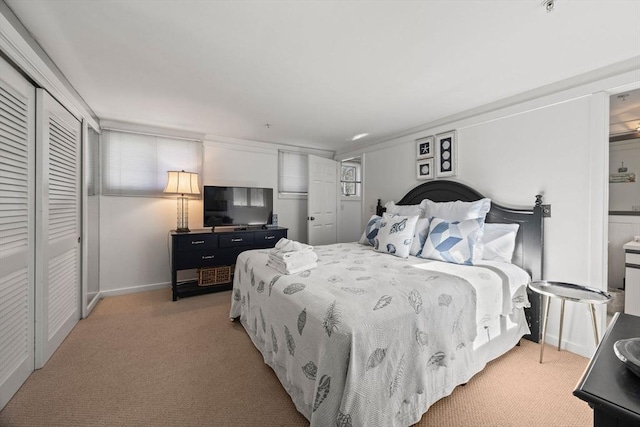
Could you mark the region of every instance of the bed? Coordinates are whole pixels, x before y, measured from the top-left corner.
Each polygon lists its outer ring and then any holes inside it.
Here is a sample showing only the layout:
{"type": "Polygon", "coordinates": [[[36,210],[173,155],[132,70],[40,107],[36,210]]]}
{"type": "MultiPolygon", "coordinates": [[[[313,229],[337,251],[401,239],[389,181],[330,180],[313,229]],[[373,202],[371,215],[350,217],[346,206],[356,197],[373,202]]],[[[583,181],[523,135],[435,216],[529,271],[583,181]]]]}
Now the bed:
{"type": "MultiPolygon", "coordinates": [[[[543,221],[541,197],[536,195],[535,206],[530,209],[511,209],[492,203],[485,219],[486,223],[519,224],[511,264],[483,260],[468,266],[411,256],[404,258],[382,253],[372,247],[353,242],[316,247],[317,268],[285,276],[267,265],[269,250],[254,250],[241,253],[236,262],[230,314],[231,319],[238,318],[265,361],[274,371],[299,411],[315,426],[406,426],[416,423],[434,402],[450,394],[456,386],[466,383],[490,361],[511,349],[523,337],[537,341],[539,336],[539,299],[526,294],[529,278],[539,279],[542,273],[543,221]]],[[[440,202],[459,200],[469,202],[481,200],[483,196],[469,187],[452,181],[432,181],[416,187],[397,202],[398,206],[418,205],[425,199],[440,202]]]]}

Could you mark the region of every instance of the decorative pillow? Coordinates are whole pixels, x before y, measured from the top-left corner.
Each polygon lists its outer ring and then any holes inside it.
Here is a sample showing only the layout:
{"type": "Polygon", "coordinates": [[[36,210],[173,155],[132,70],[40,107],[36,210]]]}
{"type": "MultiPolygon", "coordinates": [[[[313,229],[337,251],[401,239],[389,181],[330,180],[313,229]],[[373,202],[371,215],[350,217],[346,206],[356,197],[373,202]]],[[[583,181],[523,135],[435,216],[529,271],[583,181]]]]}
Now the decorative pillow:
{"type": "Polygon", "coordinates": [[[359,241],[360,244],[374,246],[374,240],[378,234],[382,218],[377,215],[372,215],[368,222],[362,235],[359,241]]]}
{"type": "Polygon", "coordinates": [[[427,238],[429,230],[430,218],[419,218],[416,224],[414,233],[413,240],[410,251],[410,255],[419,256],[421,255],[422,249],[427,238]]]}
{"type": "Polygon", "coordinates": [[[390,214],[394,214],[404,216],[414,216],[425,217],[425,212],[424,208],[421,204],[415,205],[396,205],[394,201],[390,201],[385,204],[386,212],[390,214]]]}
{"type": "Polygon", "coordinates": [[[435,217],[449,221],[459,221],[480,218],[484,221],[486,215],[490,209],[492,201],[488,198],[484,198],[474,202],[464,202],[460,201],[448,202],[436,202],[426,199],[421,203],[425,210],[425,216],[429,218],[435,217]]]}
{"type": "Polygon", "coordinates": [[[483,249],[482,259],[502,262],[511,263],[515,247],[517,232],[519,228],[519,224],[510,224],[486,223],[484,227],[484,232],[480,242],[483,249]]]}
{"type": "Polygon", "coordinates": [[[399,257],[408,258],[413,239],[414,232],[418,216],[412,216],[390,215],[385,212],[382,217],[380,229],[375,239],[374,248],[377,251],[391,254],[399,257]]]}
{"type": "Polygon", "coordinates": [[[421,254],[421,258],[427,258],[459,264],[473,265],[474,261],[474,250],[483,233],[484,219],[478,218],[461,221],[455,221],[451,222],[438,218],[432,218],[430,226],[429,233],[421,254]]]}

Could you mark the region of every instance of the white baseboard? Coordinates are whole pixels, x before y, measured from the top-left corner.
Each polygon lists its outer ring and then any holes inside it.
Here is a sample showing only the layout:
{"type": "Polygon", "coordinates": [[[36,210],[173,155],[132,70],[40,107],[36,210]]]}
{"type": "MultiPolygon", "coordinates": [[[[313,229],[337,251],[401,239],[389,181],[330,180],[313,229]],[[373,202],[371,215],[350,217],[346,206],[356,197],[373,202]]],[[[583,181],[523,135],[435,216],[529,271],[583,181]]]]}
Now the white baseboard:
{"type": "Polygon", "coordinates": [[[168,288],[172,287],[170,282],[163,282],[165,283],[160,283],[143,285],[117,289],[107,290],[101,290],[100,293],[101,298],[106,297],[122,295],[162,289],[168,288]]]}
{"type": "MultiPolygon", "coordinates": [[[[595,352],[595,348],[588,348],[584,346],[571,341],[568,341],[563,337],[561,348],[562,351],[568,351],[577,354],[586,358],[591,358],[595,352]]],[[[545,345],[554,346],[557,350],[558,340],[558,336],[547,333],[545,340],[545,345]]],[[[545,354],[549,350],[545,349],[545,354]]]]}

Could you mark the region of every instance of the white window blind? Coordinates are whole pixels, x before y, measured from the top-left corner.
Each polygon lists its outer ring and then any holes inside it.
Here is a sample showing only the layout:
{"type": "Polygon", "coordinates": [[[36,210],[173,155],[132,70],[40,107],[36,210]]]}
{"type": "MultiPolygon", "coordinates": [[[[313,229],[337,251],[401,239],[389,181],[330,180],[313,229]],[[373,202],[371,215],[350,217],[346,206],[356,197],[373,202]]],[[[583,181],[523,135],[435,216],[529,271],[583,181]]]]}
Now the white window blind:
{"type": "Polygon", "coordinates": [[[307,194],[308,188],[308,159],[307,154],[283,151],[279,151],[279,192],[287,194],[307,194]]]}
{"type": "Polygon", "coordinates": [[[164,188],[167,182],[167,170],[184,170],[188,172],[196,172],[201,175],[202,153],[202,142],[164,137],[109,130],[103,133],[103,171],[102,194],[107,195],[130,196],[162,196],[164,188]]]}

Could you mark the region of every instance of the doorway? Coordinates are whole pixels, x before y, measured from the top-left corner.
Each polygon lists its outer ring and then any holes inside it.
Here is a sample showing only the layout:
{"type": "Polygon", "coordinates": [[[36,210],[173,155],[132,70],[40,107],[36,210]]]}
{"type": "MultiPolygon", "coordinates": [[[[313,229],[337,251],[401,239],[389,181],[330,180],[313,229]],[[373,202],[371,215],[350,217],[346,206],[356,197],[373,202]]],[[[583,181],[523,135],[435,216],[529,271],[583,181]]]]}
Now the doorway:
{"type": "Polygon", "coordinates": [[[640,235],[640,89],[634,89],[611,95],[610,100],[609,159],[609,205],[608,228],[608,288],[614,299],[608,306],[608,312],[609,316],[618,311],[624,311],[625,290],[625,252],[623,247],[627,242],[632,241],[634,236],[640,235]]]}

